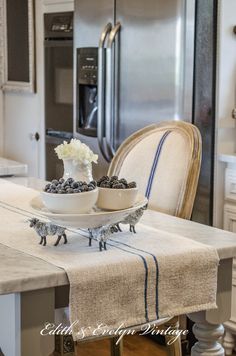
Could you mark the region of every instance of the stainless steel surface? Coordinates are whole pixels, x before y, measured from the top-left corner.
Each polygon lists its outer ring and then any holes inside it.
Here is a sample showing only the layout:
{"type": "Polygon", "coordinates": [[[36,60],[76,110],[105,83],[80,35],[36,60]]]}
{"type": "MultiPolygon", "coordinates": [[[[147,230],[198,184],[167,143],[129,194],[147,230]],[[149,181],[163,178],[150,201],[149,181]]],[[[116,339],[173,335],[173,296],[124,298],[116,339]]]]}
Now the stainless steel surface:
{"type": "MultiPolygon", "coordinates": [[[[115,120],[114,114],[116,94],[115,93],[115,86],[116,82],[115,71],[116,67],[119,63],[118,62],[119,58],[118,54],[115,56],[115,50],[114,43],[119,32],[121,28],[121,24],[118,22],[112,30],[109,37],[106,53],[106,98],[105,103],[106,101],[105,118],[105,138],[107,145],[107,149],[109,156],[110,161],[115,153],[115,140],[116,136],[114,118],[115,120]]],[[[116,52],[120,48],[116,45],[116,52]]]]}
{"type": "Polygon", "coordinates": [[[114,19],[114,13],[115,9],[113,0],[101,0],[97,1],[93,0],[75,0],[75,10],[74,29],[75,27],[74,38],[75,48],[86,47],[98,47],[100,35],[105,26],[108,22],[113,23],[114,19]]]}
{"type": "MultiPolygon", "coordinates": [[[[106,80],[106,94],[105,107],[106,119],[104,128],[102,119],[104,98],[100,95],[100,112],[98,120],[98,131],[99,146],[95,138],[79,135],[76,120],[76,107],[74,107],[74,132],[77,137],[96,148],[99,155],[99,164],[111,159],[112,155],[124,139],[135,131],[152,123],[173,119],[191,121],[192,105],[193,58],[194,44],[194,24],[195,0],[115,0],[102,0],[98,2],[91,0],[75,0],[75,46],[74,55],[76,55],[76,49],[82,47],[98,47],[101,32],[109,21],[114,27],[119,21],[122,26],[111,52],[109,48],[100,51],[99,62],[104,64],[106,55],[107,68],[100,68],[100,79],[104,70],[109,76],[106,80]],[[106,136],[106,142],[102,137],[106,136]]],[[[74,74],[74,85],[75,99],[77,102],[76,89],[76,74],[74,74]]],[[[99,83],[101,93],[103,83],[99,83]]]]}
{"type": "MultiPolygon", "coordinates": [[[[132,133],[140,128],[152,123],[173,119],[191,121],[191,116],[185,116],[184,99],[184,87],[189,79],[192,86],[192,78],[184,76],[189,64],[193,69],[193,53],[189,53],[188,63],[185,59],[185,49],[187,45],[185,35],[188,26],[194,26],[194,15],[186,11],[186,1],[180,0],[168,0],[164,2],[160,0],[117,0],[116,5],[116,21],[122,22],[120,57],[120,92],[119,115],[119,133],[117,137],[117,146],[132,133]]],[[[190,30],[192,37],[191,41],[193,42],[193,34],[190,30]]],[[[189,33],[189,41],[191,36],[189,33]]]]}
{"type": "Polygon", "coordinates": [[[113,119],[112,117],[113,123],[113,146],[115,150],[117,149],[116,142],[115,138],[118,136],[119,128],[119,107],[120,87],[120,37],[120,29],[117,34],[115,39],[114,52],[114,68],[115,66],[114,75],[114,96],[113,119]]]}
{"type": "Polygon", "coordinates": [[[99,48],[104,48],[105,42],[107,37],[112,29],[112,24],[109,22],[105,27],[103,31],[102,32],[99,42],[99,48]]]}
{"type": "Polygon", "coordinates": [[[105,62],[105,57],[106,53],[105,46],[106,40],[112,28],[112,24],[108,23],[105,27],[102,33],[99,41],[98,58],[98,112],[97,116],[98,118],[97,125],[97,129],[98,143],[101,151],[106,160],[109,161],[109,157],[104,146],[105,128],[105,62]]]}
{"type": "MultiPolygon", "coordinates": [[[[92,0],[75,0],[75,18],[74,25],[75,29],[74,36],[74,63],[76,63],[76,49],[82,47],[98,47],[101,33],[107,23],[114,24],[114,15],[115,9],[113,0],[99,0],[99,2],[92,0]]],[[[94,165],[93,168],[95,178],[100,176],[106,172],[108,165],[100,150],[97,138],[94,138],[82,135],[78,133],[77,123],[76,119],[77,105],[76,80],[76,71],[74,74],[74,98],[75,104],[73,109],[74,123],[73,127],[75,136],[90,146],[95,152],[99,154],[99,165],[94,165]]]]}

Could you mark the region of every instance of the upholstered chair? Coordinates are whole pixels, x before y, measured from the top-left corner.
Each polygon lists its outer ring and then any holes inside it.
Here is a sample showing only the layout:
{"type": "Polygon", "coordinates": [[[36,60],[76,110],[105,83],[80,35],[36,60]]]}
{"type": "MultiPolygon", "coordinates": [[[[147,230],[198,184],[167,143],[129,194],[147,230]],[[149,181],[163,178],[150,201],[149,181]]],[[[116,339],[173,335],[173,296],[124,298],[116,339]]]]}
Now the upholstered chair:
{"type": "MultiPolygon", "coordinates": [[[[117,175],[130,181],[136,181],[140,192],[149,199],[148,208],[178,217],[190,220],[198,182],[201,160],[201,137],[197,127],[189,123],[178,121],[172,121],[152,125],[138,131],[125,140],[119,148],[109,167],[108,176],[117,175]]],[[[181,354],[180,341],[179,338],[175,343],[168,347],[169,354],[177,356],[181,354]]],[[[158,320],[157,324],[167,326],[178,327],[178,318],[158,320]]],[[[117,356],[122,354],[122,344],[115,345],[116,339],[112,339],[112,354],[117,356]]]]}

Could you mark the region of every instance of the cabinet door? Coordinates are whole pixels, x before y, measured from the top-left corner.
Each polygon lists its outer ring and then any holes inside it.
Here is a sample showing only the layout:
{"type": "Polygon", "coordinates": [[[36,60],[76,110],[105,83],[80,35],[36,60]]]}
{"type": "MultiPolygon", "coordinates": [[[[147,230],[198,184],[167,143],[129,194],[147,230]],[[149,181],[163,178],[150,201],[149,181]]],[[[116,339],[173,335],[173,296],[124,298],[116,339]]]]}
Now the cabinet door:
{"type": "MultiPolygon", "coordinates": [[[[230,330],[236,332],[236,259],[234,259],[233,266],[232,292],[231,311],[231,316],[229,321],[228,321],[224,324],[225,326],[230,328],[230,330]]],[[[224,229],[236,233],[236,206],[231,204],[225,204],[224,209],[224,229]]]]}
{"type": "Polygon", "coordinates": [[[236,171],[233,169],[231,169],[227,168],[225,172],[225,199],[231,201],[235,202],[236,200],[236,171]]]}
{"type": "Polygon", "coordinates": [[[229,230],[227,231],[235,232],[236,234],[236,206],[235,206],[231,204],[225,204],[224,209],[224,230],[229,230]]]}

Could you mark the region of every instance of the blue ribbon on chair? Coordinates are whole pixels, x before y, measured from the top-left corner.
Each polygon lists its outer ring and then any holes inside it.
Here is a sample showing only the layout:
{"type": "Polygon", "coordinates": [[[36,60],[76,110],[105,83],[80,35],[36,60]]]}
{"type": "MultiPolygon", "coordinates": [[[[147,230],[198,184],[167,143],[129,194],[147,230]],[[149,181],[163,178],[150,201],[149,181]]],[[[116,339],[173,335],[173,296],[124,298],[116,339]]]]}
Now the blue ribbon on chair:
{"type": "Polygon", "coordinates": [[[156,171],[160,156],[164,143],[167,137],[170,133],[172,131],[166,131],[163,135],[161,139],[158,144],[153,162],[152,167],[150,172],[146,190],[145,196],[148,200],[149,199],[151,192],[152,186],[156,171]]]}

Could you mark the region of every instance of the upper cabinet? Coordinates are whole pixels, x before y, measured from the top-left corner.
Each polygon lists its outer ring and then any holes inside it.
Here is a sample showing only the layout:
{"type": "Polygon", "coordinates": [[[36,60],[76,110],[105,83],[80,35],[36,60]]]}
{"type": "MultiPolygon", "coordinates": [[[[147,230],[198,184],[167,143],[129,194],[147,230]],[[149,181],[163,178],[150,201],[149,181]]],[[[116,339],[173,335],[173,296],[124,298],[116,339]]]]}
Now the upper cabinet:
{"type": "Polygon", "coordinates": [[[31,92],[35,92],[35,59],[34,26],[34,0],[1,0],[1,14],[0,12],[2,28],[1,51],[3,53],[1,65],[2,73],[1,80],[3,90],[10,91],[31,92]]]}

